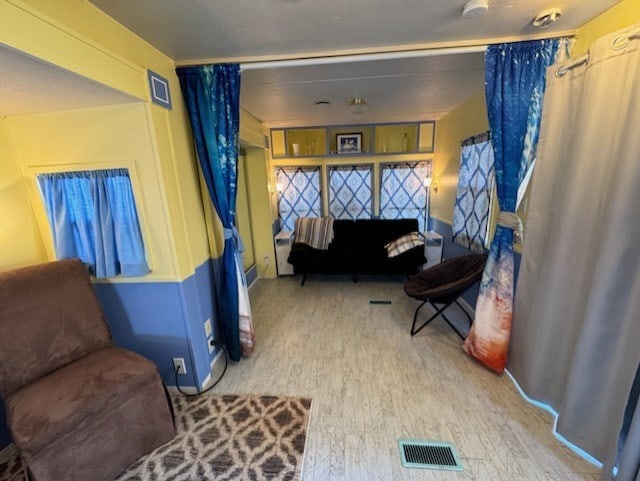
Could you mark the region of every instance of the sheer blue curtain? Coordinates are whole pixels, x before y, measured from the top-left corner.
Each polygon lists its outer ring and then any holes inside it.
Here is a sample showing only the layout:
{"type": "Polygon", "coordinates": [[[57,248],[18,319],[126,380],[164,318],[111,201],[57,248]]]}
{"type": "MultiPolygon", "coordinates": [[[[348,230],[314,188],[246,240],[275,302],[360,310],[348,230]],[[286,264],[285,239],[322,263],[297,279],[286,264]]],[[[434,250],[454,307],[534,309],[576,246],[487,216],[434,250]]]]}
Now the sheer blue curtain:
{"type": "Polygon", "coordinates": [[[123,169],[44,174],[38,175],[38,180],[51,227],[57,259],[62,259],[78,257],[87,265],[91,273],[99,278],[115,276],[119,274],[126,276],[140,276],[149,272],[143,242],[128,171],[123,169]]]}
{"type": "MultiPolygon", "coordinates": [[[[239,146],[238,132],[239,128],[240,69],[236,63],[226,65],[206,65],[176,69],[189,116],[200,166],[211,200],[223,226],[225,243],[222,262],[221,277],[217,291],[221,322],[224,340],[229,356],[232,360],[238,361],[243,353],[248,355],[252,347],[252,342],[241,345],[239,293],[239,279],[243,274],[237,265],[237,254],[242,248],[235,222],[237,181],[237,162],[239,146]]],[[[252,332],[242,336],[244,338],[253,336],[252,332]]]]}
{"type": "Polygon", "coordinates": [[[511,327],[514,278],[513,239],[520,221],[516,214],[518,190],[534,160],[538,138],[547,68],[554,63],[560,41],[556,39],[501,44],[489,46],[485,58],[485,73],[486,97],[493,149],[498,202],[501,211],[482,280],[476,306],[475,319],[464,345],[465,351],[494,371],[502,372],[505,367],[511,327]]]}

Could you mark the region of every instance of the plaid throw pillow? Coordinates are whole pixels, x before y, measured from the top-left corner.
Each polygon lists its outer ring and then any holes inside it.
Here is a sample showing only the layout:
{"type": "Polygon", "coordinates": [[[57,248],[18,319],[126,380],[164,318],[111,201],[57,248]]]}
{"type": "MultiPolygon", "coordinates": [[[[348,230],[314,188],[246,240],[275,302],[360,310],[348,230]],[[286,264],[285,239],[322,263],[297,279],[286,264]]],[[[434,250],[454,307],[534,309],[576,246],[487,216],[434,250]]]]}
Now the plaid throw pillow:
{"type": "Polygon", "coordinates": [[[301,217],[296,219],[295,226],[295,243],[303,243],[317,249],[326,250],[333,239],[333,218],[309,218],[301,217]]]}
{"type": "Polygon", "coordinates": [[[397,239],[385,245],[385,247],[387,250],[388,257],[394,257],[399,255],[415,247],[420,246],[424,246],[424,241],[417,232],[411,232],[411,233],[404,235],[397,239]]]}

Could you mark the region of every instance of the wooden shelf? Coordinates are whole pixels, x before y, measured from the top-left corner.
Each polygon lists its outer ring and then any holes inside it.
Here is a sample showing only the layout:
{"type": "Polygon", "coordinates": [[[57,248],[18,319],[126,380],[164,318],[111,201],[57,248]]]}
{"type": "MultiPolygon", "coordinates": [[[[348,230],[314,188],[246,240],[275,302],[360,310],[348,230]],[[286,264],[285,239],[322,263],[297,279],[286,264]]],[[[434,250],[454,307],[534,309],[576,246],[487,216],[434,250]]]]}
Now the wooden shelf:
{"type": "Polygon", "coordinates": [[[390,155],[421,153],[430,153],[434,152],[435,136],[435,121],[418,121],[401,123],[330,126],[271,129],[271,140],[272,158],[316,157],[390,155]],[[361,134],[361,148],[359,152],[347,153],[338,152],[337,136],[346,134],[361,134]],[[403,139],[406,135],[406,150],[403,149],[403,139]]]}

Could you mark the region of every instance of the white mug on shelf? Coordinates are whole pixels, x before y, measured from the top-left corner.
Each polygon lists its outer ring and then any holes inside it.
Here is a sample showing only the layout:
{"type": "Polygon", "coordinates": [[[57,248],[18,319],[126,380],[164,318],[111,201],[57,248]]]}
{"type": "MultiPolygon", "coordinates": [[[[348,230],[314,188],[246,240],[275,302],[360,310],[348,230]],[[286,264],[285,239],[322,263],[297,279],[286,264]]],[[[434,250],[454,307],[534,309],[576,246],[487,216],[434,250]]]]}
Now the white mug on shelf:
{"type": "Polygon", "coordinates": [[[298,143],[292,143],[292,147],[293,155],[295,156],[299,156],[299,152],[300,144],[298,143]]]}

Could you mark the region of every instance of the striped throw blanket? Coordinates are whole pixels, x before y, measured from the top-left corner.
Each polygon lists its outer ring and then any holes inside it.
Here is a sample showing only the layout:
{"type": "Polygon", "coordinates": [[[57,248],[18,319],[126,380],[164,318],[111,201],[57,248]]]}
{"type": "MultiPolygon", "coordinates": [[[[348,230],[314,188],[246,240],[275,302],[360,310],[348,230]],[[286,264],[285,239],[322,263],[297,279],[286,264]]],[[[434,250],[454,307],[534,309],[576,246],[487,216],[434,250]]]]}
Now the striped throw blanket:
{"type": "Polygon", "coordinates": [[[295,226],[295,243],[303,243],[317,249],[326,250],[333,239],[333,218],[324,217],[320,218],[315,218],[301,217],[296,219],[295,226]]]}

